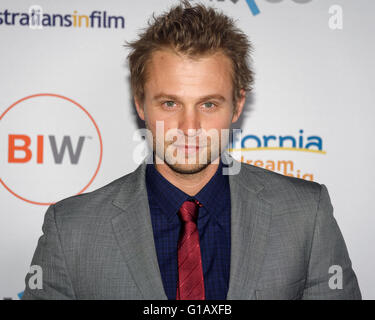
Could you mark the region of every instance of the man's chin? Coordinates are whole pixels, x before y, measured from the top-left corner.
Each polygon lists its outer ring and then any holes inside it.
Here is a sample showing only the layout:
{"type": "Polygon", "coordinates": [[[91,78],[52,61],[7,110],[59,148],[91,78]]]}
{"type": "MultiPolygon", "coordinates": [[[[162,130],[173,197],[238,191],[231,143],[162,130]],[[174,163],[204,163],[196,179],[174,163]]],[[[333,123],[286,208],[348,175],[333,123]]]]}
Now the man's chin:
{"type": "Polygon", "coordinates": [[[195,174],[200,172],[204,170],[209,164],[210,163],[200,164],[171,164],[166,161],[164,162],[175,172],[181,174],[195,174]]]}

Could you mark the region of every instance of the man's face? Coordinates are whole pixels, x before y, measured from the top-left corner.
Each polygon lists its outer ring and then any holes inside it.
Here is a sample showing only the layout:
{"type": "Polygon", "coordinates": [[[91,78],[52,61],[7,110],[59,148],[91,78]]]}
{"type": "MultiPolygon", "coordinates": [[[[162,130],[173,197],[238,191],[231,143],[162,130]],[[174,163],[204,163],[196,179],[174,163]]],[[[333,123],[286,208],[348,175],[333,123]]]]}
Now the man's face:
{"type": "MultiPolygon", "coordinates": [[[[233,95],[233,87],[231,75],[231,60],[221,53],[217,53],[192,59],[183,55],[178,55],[170,50],[154,51],[147,70],[148,76],[144,87],[145,97],[142,105],[135,99],[138,114],[152,133],[153,139],[153,147],[156,161],[163,159],[173,171],[181,173],[196,173],[202,170],[213,161],[217,159],[221,152],[221,135],[222,129],[229,129],[232,122],[236,121],[241,113],[245,98],[244,91],[242,98],[238,100],[236,112],[234,114],[233,95]],[[157,121],[164,126],[163,130],[157,130],[157,121]],[[163,132],[162,138],[157,138],[157,134],[163,132]]],[[[223,142],[225,147],[227,140],[223,142]]]]}

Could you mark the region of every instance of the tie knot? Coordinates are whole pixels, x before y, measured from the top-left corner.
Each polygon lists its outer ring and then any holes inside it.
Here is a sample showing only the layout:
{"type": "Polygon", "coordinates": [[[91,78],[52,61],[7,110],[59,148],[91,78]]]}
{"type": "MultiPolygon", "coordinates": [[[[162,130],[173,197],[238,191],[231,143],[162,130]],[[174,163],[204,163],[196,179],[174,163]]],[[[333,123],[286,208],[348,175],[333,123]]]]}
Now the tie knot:
{"type": "Polygon", "coordinates": [[[187,222],[196,222],[198,215],[198,210],[199,202],[196,200],[192,201],[185,201],[182,205],[179,211],[179,215],[182,221],[187,222]]]}

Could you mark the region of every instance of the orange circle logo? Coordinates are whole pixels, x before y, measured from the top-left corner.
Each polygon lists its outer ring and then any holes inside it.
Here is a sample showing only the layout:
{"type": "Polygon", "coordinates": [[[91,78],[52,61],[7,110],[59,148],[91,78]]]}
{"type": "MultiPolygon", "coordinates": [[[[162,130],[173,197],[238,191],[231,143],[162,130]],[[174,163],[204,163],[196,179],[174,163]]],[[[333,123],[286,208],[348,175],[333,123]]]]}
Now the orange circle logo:
{"type": "Polygon", "coordinates": [[[101,165],[103,152],[103,145],[100,131],[94,119],[84,107],[72,99],[61,95],[49,93],[41,93],[25,97],[17,101],[7,108],[0,116],[0,183],[15,197],[29,203],[39,205],[50,205],[63,198],[83,193],[92,183],[97,175],[101,165]]]}

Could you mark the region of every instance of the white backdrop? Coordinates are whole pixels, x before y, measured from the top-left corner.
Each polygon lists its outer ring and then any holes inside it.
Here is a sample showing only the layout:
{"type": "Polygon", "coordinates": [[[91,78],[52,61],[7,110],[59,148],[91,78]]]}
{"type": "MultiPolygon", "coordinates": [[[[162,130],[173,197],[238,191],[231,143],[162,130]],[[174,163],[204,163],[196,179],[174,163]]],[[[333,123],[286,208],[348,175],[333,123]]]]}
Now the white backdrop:
{"type": "MultiPolygon", "coordinates": [[[[156,1],[104,0],[89,1],[1,0],[0,7],[0,297],[18,299],[24,288],[24,279],[39,237],[47,204],[82,191],[87,192],[102,186],[136,168],[132,155],[139,142],[132,140],[137,124],[130,96],[124,42],[135,38],[153,12],[160,13],[176,2],[171,0],[156,1]],[[60,18],[56,16],[55,24],[38,29],[26,25],[25,15],[34,4],[47,15],[68,15],[60,26],[60,18]],[[91,13],[96,16],[92,28],[88,20],[91,13]],[[106,27],[102,24],[106,11],[106,27]]],[[[217,1],[201,0],[222,10],[236,20],[239,27],[248,34],[255,48],[253,56],[256,75],[255,88],[242,119],[235,126],[242,128],[242,137],[234,145],[234,155],[245,161],[273,170],[326,184],[334,207],[334,214],[343,233],[364,299],[375,299],[375,259],[372,245],[375,241],[373,187],[375,175],[371,169],[375,159],[371,141],[375,132],[373,103],[374,99],[375,49],[373,41],[375,2],[371,0],[279,0],[233,0],[217,1]],[[291,136],[282,145],[280,137],[291,136]],[[344,24],[340,29],[340,8],[344,24]],[[272,136],[266,145],[263,136],[272,136]]]]}

